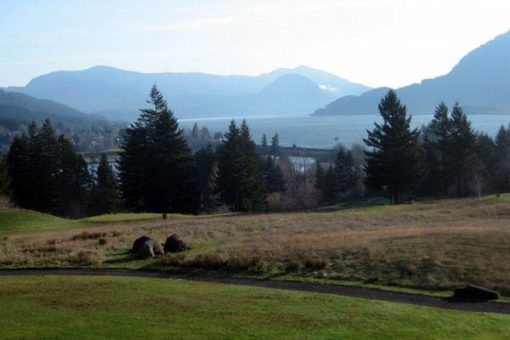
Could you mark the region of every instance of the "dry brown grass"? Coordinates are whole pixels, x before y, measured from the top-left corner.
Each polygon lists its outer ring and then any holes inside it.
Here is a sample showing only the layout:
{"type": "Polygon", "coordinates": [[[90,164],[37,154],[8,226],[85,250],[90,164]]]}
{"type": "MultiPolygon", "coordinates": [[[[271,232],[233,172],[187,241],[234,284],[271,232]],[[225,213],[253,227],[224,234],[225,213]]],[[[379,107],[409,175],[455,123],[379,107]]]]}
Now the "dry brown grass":
{"type": "Polygon", "coordinates": [[[293,213],[227,216],[173,221],[165,225],[157,221],[99,226],[87,229],[14,236],[0,242],[0,264],[6,266],[79,265],[123,266],[130,267],[145,266],[149,262],[131,261],[126,253],[135,238],[145,234],[163,242],[167,235],[177,233],[191,245],[192,250],[180,255],[167,255],[152,262],[167,267],[216,269],[257,272],[290,272],[296,275],[325,275],[334,279],[362,280],[368,282],[431,288],[447,288],[467,282],[471,282],[510,292],[510,204],[503,199],[470,200],[463,200],[389,207],[378,207],[318,213],[293,213]]]}

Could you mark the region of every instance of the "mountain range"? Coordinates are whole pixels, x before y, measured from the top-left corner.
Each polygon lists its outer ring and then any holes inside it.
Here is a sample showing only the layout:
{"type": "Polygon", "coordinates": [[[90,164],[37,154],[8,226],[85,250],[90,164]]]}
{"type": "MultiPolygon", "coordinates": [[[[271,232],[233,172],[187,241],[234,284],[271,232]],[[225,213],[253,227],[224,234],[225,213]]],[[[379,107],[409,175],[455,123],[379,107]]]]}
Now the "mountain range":
{"type": "MultiPolygon", "coordinates": [[[[128,71],[106,66],[97,66],[80,71],[59,71],[36,77],[23,87],[9,87],[0,97],[5,107],[5,93],[18,92],[42,99],[50,100],[65,104],[57,108],[52,101],[53,109],[44,111],[64,112],[62,107],[68,105],[67,112],[72,115],[79,111],[101,115],[110,119],[128,121],[136,119],[140,108],[145,107],[150,88],[155,83],[162,92],[178,118],[253,116],[258,115],[317,115],[368,114],[376,113],[378,103],[389,88],[370,89],[366,86],[346,80],[332,74],[305,66],[301,66],[291,69],[283,68],[256,76],[230,75],[226,76],[192,72],[184,73],[145,73],[128,71]]],[[[411,114],[430,114],[441,100],[450,105],[458,101],[467,113],[478,114],[489,113],[510,114],[510,31],[497,37],[467,54],[450,72],[445,75],[396,89],[399,96],[411,114]]],[[[38,108],[41,113],[41,104],[50,102],[40,102],[38,108]]]]}
{"type": "MultiPolygon", "coordinates": [[[[442,100],[449,105],[459,102],[464,108],[467,113],[477,114],[492,113],[510,113],[510,31],[486,43],[464,56],[448,74],[432,79],[424,80],[420,83],[403,87],[396,90],[402,102],[406,104],[409,114],[430,114],[442,100]]],[[[388,90],[388,88],[378,88],[366,92],[358,96],[353,95],[341,97],[323,108],[316,110],[313,115],[371,114],[376,113],[378,103],[388,90]]]]}
{"type": "Polygon", "coordinates": [[[326,72],[303,66],[292,69],[280,69],[257,76],[244,76],[240,75],[226,76],[197,73],[144,73],[128,71],[106,66],[97,66],[89,69],[78,71],[58,71],[35,78],[24,87],[11,87],[6,90],[28,94],[35,97],[54,100],[84,112],[100,114],[111,119],[130,120],[136,119],[139,113],[138,109],[146,106],[146,100],[152,85],[156,84],[167,100],[178,118],[225,116],[280,115],[310,114],[318,107],[322,106],[343,95],[358,95],[370,89],[369,87],[351,82],[326,72]]]}

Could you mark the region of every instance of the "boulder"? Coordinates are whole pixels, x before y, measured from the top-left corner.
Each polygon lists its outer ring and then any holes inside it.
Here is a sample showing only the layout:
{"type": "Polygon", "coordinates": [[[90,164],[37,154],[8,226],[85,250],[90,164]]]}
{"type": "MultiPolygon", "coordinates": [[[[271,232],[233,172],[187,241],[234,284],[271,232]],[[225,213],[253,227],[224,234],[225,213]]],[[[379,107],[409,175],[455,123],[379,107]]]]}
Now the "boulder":
{"type": "Polygon", "coordinates": [[[460,299],[473,300],[478,300],[482,301],[498,299],[499,295],[499,292],[483,287],[478,286],[469,284],[464,287],[456,288],[454,291],[454,298],[460,299]]]}
{"type": "Polygon", "coordinates": [[[151,240],[153,239],[145,235],[140,237],[135,240],[132,246],[132,252],[137,253],[138,251],[146,241],[151,240]]]}
{"type": "Polygon", "coordinates": [[[154,247],[154,243],[153,241],[149,239],[144,242],[141,246],[136,253],[137,258],[141,259],[145,259],[149,257],[153,257],[155,256],[154,247]]]}
{"type": "Polygon", "coordinates": [[[159,242],[154,241],[153,244],[153,248],[155,256],[156,255],[162,255],[164,254],[164,250],[162,246],[159,242]]]}
{"type": "Polygon", "coordinates": [[[164,251],[172,253],[173,252],[181,252],[187,250],[188,247],[185,241],[180,238],[177,234],[173,234],[167,238],[165,243],[164,246],[164,251]]]}

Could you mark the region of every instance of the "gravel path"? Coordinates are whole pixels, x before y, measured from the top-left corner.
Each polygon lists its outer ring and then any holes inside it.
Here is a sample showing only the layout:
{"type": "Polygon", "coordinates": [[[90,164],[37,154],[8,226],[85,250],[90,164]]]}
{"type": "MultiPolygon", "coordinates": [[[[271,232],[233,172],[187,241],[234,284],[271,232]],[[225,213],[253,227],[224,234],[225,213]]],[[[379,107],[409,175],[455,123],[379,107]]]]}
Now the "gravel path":
{"type": "Polygon", "coordinates": [[[269,280],[249,279],[180,274],[156,272],[107,269],[15,269],[11,270],[0,270],[0,276],[25,275],[78,275],[101,276],[125,276],[183,280],[252,286],[259,287],[321,293],[402,303],[465,311],[482,312],[489,312],[510,314],[510,303],[458,301],[450,298],[446,298],[387,291],[371,288],[325,284],[309,282],[278,280],[269,280]]]}

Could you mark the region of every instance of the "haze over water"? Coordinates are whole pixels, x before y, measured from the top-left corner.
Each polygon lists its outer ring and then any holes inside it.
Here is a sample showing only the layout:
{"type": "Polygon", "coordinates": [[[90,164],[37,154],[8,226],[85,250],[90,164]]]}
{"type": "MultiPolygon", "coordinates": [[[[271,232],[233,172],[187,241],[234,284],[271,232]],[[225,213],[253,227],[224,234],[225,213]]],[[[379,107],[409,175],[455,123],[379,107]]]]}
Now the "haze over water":
{"type": "MultiPolygon", "coordinates": [[[[259,143],[264,132],[269,138],[275,133],[279,134],[281,146],[290,146],[294,144],[301,147],[330,148],[340,143],[348,147],[355,143],[362,143],[367,134],[365,130],[373,128],[373,123],[382,121],[380,114],[367,115],[313,116],[250,117],[246,119],[254,140],[259,143]]],[[[485,132],[494,137],[497,133],[501,125],[509,126],[510,116],[506,115],[467,115],[474,129],[481,132],[485,132]]],[[[192,128],[195,123],[201,126],[206,126],[212,134],[218,131],[225,132],[232,118],[228,117],[217,117],[215,118],[198,118],[178,120],[181,128],[192,128]]],[[[433,115],[417,115],[412,117],[411,123],[413,127],[420,127],[431,121],[433,115]]],[[[240,124],[244,117],[233,117],[240,124]]]]}

